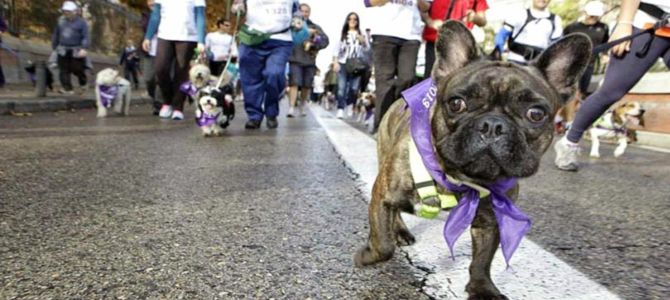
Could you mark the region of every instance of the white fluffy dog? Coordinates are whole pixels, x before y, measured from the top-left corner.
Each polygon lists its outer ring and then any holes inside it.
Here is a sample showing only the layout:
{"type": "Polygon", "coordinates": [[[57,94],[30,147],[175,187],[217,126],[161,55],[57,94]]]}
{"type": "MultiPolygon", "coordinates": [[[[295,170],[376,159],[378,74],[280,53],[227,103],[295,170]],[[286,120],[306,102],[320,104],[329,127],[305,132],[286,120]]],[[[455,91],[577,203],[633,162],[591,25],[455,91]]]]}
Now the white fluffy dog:
{"type": "Polygon", "coordinates": [[[210,84],[214,79],[208,66],[203,64],[197,63],[192,65],[189,71],[189,77],[191,82],[197,89],[201,89],[206,86],[210,84]]]}
{"type": "Polygon", "coordinates": [[[96,78],[96,86],[95,90],[97,110],[97,117],[106,117],[108,114],[108,109],[112,108],[117,113],[125,115],[129,115],[130,104],[131,100],[131,86],[129,81],[119,75],[117,70],[110,68],[106,68],[97,73],[96,78]]]}

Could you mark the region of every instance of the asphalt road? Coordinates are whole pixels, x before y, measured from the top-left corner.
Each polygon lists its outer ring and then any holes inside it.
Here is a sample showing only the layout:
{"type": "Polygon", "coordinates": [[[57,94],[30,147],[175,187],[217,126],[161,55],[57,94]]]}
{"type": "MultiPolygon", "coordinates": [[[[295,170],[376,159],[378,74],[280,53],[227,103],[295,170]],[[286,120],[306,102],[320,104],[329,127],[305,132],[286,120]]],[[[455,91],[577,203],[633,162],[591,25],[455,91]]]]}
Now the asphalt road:
{"type": "Polygon", "coordinates": [[[374,268],[354,269],[351,256],[367,237],[367,206],[351,176],[312,117],[289,120],[281,117],[279,130],[247,131],[243,129],[244,113],[240,114],[224,137],[204,139],[193,121],[161,121],[151,115],[147,107],[133,107],[129,118],[95,119],[93,110],[37,115],[21,118],[0,115],[0,299],[358,299],[429,299],[421,290],[422,281],[414,273],[419,271],[400,255],[390,262],[374,268]]]}
{"type": "MultiPolygon", "coordinates": [[[[390,262],[370,268],[354,269],[351,258],[355,250],[367,237],[367,205],[356,185],[356,178],[347,170],[313,117],[290,119],[281,116],[279,130],[249,131],[242,129],[245,120],[243,110],[223,138],[202,138],[192,121],[161,121],[150,115],[147,107],[133,107],[129,118],[96,119],[92,110],[20,117],[0,116],[0,263],[0,299],[178,299],[429,299],[422,291],[421,271],[400,254],[390,262]]],[[[586,164],[578,173],[564,173],[552,168],[553,151],[547,154],[539,174],[522,182],[520,205],[534,222],[529,238],[625,299],[666,299],[670,293],[670,245],[668,237],[670,202],[670,155],[630,147],[622,159],[611,158],[611,146],[603,146],[601,160],[585,160],[586,164]]]]}

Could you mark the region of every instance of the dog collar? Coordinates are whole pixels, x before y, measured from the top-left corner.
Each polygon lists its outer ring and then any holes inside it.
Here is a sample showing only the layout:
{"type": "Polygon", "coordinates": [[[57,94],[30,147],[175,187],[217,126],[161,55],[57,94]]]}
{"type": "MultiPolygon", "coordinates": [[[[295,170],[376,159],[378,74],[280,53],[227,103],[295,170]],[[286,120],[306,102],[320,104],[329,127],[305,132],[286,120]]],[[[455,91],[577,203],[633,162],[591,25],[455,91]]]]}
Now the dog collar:
{"type": "Polygon", "coordinates": [[[196,122],[199,127],[209,126],[214,125],[217,121],[218,118],[221,114],[221,112],[217,112],[219,113],[213,115],[205,112],[203,111],[200,117],[196,118],[196,122]]]}
{"type": "Polygon", "coordinates": [[[410,111],[410,136],[426,170],[433,180],[451,192],[461,195],[458,205],[451,210],[444,227],[443,234],[450,250],[452,259],[454,259],[453,248],[456,241],[472,222],[476,214],[480,198],[490,197],[499,229],[501,248],[507,265],[522,239],[531,226],[531,219],[513,204],[506,193],[516,185],[516,178],[503,179],[485,187],[457,180],[445,174],[438,159],[433,145],[430,110],[435,101],[437,93],[437,87],[430,78],[401,93],[410,111]]]}
{"type": "Polygon", "coordinates": [[[111,107],[117,95],[118,95],[119,87],[116,85],[109,86],[105,85],[98,85],[98,89],[101,101],[104,107],[108,108],[111,107]]]}

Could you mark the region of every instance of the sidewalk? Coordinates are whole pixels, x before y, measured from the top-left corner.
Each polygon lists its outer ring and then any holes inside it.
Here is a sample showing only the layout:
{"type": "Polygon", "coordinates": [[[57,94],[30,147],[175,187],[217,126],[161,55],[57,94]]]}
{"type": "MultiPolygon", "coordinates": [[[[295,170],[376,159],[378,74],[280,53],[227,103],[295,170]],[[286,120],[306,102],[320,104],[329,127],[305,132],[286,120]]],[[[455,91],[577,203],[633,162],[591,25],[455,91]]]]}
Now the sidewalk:
{"type": "MultiPolygon", "coordinates": [[[[36,97],[33,87],[28,84],[9,84],[0,90],[0,115],[17,113],[47,112],[78,109],[86,109],[95,107],[95,93],[93,87],[89,88],[84,94],[66,95],[60,94],[55,91],[47,91],[46,97],[36,97]]],[[[133,104],[146,104],[151,102],[143,88],[132,92],[133,104]]]]}

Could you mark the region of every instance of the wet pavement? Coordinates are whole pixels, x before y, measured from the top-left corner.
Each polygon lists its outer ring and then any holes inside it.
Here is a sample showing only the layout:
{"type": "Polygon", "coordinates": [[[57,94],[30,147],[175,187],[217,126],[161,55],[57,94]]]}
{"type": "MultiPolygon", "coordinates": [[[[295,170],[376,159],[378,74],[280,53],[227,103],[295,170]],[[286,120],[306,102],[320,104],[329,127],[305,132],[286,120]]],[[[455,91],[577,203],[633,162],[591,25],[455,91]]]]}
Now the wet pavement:
{"type": "Polygon", "coordinates": [[[421,283],[414,273],[418,271],[399,255],[390,262],[375,268],[355,269],[352,263],[352,253],[366,239],[367,211],[364,199],[318,125],[311,117],[292,120],[281,118],[279,130],[244,131],[242,112],[224,137],[204,139],[192,121],[161,121],[150,115],[148,107],[133,107],[129,118],[96,119],[92,110],[53,114],[38,114],[24,118],[0,116],[0,261],[0,299],[232,299],[428,299],[420,290],[421,283]]]}
{"type": "MultiPolygon", "coordinates": [[[[223,138],[202,138],[192,120],[179,122],[159,120],[150,115],[149,106],[133,107],[129,118],[95,119],[93,110],[36,114],[31,117],[0,116],[0,264],[0,299],[179,299],[430,299],[421,289],[423,272],[412,265],[400,254],[391,261],[371,268],[354,269],[351,254],[367,238],[367,206],[353,175],[344,165],[313,116],[291,119],[281,118],[278,130],[244,131],[243,109],[223,138]]],[[[603,146],[601,160],[591,160],[577,173],[565,173],[552,168],[553,152],[546,153],[540,173],[522,182],[520,206],[534,221],[529,238],[625,299],[665,299],[670,293],[670,248],[668,237],[670,202],[670,155],[630,147],[622,159],[611,158],[611,146],[603,146]]]]}

